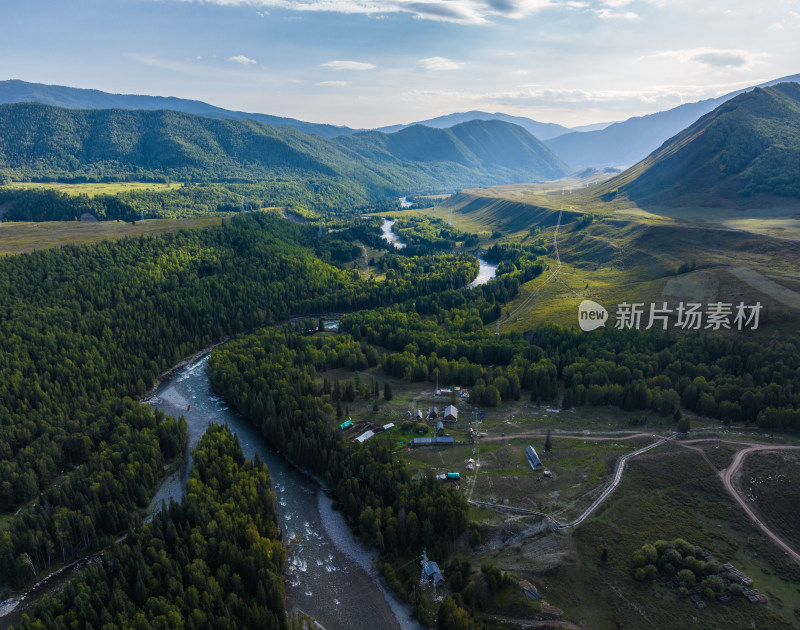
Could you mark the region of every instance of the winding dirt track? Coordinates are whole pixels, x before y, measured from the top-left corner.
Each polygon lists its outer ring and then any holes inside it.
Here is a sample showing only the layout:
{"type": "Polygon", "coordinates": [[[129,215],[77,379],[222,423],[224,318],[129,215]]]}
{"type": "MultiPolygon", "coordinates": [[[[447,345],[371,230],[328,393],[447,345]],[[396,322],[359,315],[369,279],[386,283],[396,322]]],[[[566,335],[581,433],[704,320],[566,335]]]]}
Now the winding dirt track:
{"type": "MultiPolygon", "coordinates": [[[[627,440],[639,438],[649,438],[664,439],[667,437],[651,433],[642,433],[630,434],[626,433],[621,435],[607,436],[602,436],[579,434],[563,434],[551,432],[551,439],[568,439],[594,441],[614,441],[627,440]]],[[[546,438],[546,433],[524,433],[522,434],[510,434],[502,436],[491,436],[479,438],[481,442],[500,441],[513,439],[534,438],[546,438]]]]}
{"type": "Polygon", "coordinates": [[[800,555],[793,549],[779,536],[763,524],[733,483],[733,478],[740,470],[745,458],[752,453],[761,451],[800,450],[799,446],[752,445],[737,452],[731,465],[726,469],[718,472],[726,489],[733,497],[749,517],[753,520],[763,533],[782,549],[796,562],[800,565],[800,555]]]}
{"type": "Polygon", "coordinates": [[[796,562],[800,565],[800,555],[779,536],[763,524],[755,512],[742,495],[733,480],[739,472],[746,457],[755,452],[794,451],[800,451],[800,446],[782,445],[770,445],[753,442],[743,442],[713,438],[698,439],[682,441],[676,441],[676,443],[687,448],[700,451],[704,457],[708,461],[702,449],[693,445],[698,443],[711,441],[731,444],[744,447],[736,453],[730,466],[718,473],[725,488],[749,517],[763,533],[796,562]]]}

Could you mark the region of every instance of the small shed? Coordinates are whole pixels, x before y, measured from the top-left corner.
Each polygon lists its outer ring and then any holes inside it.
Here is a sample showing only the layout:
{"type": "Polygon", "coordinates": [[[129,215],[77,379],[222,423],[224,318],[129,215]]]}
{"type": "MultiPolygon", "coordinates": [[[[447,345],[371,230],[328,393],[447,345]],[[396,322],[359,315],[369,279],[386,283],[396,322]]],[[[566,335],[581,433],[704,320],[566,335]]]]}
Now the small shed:
{"type": "Polygon", "coordinates": [[[436,425],[436,432],[437,434],[441,434],[444,430],[444,426],[442,422],[443,421],[438,421],[436,425]]]}
{"type": "Polygon", "coordinates": [[[375,433],[371,430],[367,431],[356,438],[355,441],[358,441],[359,443],[363,443],[375,435],[375,433]]]}
{"type": "Polygon", "coordinates": [[[353,425],[351,419],[349,419],[343,423],[339,425],[339,429],[343,431],[349,428],[353,425]]]}
{"type": "Polygon", "coordinates": [[[526,596],[530,599],[536,601],[541,599],[541,597],[536,589],[530,582],[524,580],[519,582],[519,584],[526,596]]]}
{"type": "Polygon", "coordinates": [[[538,455],[533,447],[530,444],[526,449],[526,455],[529,463],[533,470],[540,470],[544,467],[538,455]]]}
{"type": "Polygon", "coordinates": [[[416,420],[421,421],[425,418],[421,409],[418,409],[416,412],[415,416],[414,416],[416,420]]]}
{"type": "Polygon", "coordinates": [[[437,418],[439,414],[437,407],[432,407],[429,411],[429,419],[433,420],[437,418]]]}
{"type": "Polygon", "coordinates": [[[457,422],[458,418],[458,409],[454,405],[450,405],[445,408],[444,417],[444,421],[452,423],[457,422]]]}

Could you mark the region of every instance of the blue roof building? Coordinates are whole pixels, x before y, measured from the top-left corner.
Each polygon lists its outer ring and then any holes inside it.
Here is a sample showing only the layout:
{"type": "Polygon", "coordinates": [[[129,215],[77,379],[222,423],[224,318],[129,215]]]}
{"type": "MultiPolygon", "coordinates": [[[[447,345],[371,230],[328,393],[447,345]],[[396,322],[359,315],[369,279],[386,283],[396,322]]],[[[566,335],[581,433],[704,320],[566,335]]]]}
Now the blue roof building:
{"type": "Polygon", "coordinates": [[[441,586],[445,582],[437,563],[427,559],[426,550],[423,551],[422,570],[423,578],[436,586],[441,586]]]}
{"type": "Polygon", "coordinates": [[[538,455],[533,447],[529,445],[526,449],[526,454],[528,461],[530,465],[534,471],[543,469],[543,465],[538,455]]]}

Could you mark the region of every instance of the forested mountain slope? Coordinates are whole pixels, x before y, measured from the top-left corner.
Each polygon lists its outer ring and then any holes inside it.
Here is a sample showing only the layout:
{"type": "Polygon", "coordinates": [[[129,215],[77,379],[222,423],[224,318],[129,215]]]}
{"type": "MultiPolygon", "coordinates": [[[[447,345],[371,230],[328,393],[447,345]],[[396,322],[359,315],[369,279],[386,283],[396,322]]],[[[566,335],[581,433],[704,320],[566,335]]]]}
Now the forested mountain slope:
{"type": "Polygon", "coordinates": [[[416,127],[395,134],[365,133],[330,140],[285,127],[270,127],[254,121],[220,120],[171,111],[72,110],[37,104],[0,105],[0,175],[14,179],[27,178],[40,181],[131,180],[176,180],[244,182],[272,182],[299,181],[309,188],[327,182],[348,185],[356,195],[374,200],[412,191],[442,191],[468,186],[547,179],[563,175],[568,167],[524,129],[501,121],[470,121],[447,131],[416,127]]]}
{"type": "Polygon", "coordinates": [[[656,203],[672,205],[722,205],[747,203],[747,198],[760,194],[800,199],[800,84],[784,83],[773,87],[761,88],[745,93],[722,105],[667,142],[640,163],[597,187],[610,196],[622,194],[637,202],[656,203]]]}
{"type": "Polygon", "coordinates": [[[291,127],[307,133],[330,137],[354,132],[351,128],[325,124],[311,123],[290,118],[258,113],[251,113],[224,109],[201,101],[172,97],[125,94],[115,94],[93,89],[87,89],[27,82],[19,80],[0,81],[0,103],[39,103],[73,109],[173,110],[213,118],[226,119],[253,120],[276,127],[291,127]]]}

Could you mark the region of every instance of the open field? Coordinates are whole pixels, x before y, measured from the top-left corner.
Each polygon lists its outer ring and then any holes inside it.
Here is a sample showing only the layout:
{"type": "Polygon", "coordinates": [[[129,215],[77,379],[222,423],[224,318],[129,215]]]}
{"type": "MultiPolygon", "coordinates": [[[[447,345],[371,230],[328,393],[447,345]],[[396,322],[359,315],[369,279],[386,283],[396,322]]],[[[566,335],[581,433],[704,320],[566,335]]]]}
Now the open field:
{"type": "Polygon", "coordinates": [[[150,236],[176,232],[182,229],[196,229],[219,225],[223,219],[217,217],[202,217],[187,219],[149,219],[144,222],[128,223],[120,221],[88,222],[73,221],[63,222],[5,222],[0,225],[0,255],[23,253],[45,248],[62,246],[68,244],[83,244],[107,240],[112,240],[129,237],[150,236]]]}
{"type": "Polygon", "coordinates": [[[767,525],[786,540],[795,549],[800,549],[800,453],[772,453],[751,453],[744,462],[738,486],[743,490],[748,501],[754,505],[767,525]]]}
{"type": "Polygon", "coordinates": [[[179,188],[182,184],[178,183],[165,184],[161,183],[131,182],[93,183],[76,183],[78,184],[54,182],[43,183],[37,182],[14,182],[5,187],[11,189],[49,189],[58,190],[70,195],[77,195],[84,194],[90,197],[101,194],[113,195],[133,190],[160,191],[179,188]]]}
{"type": "Polygon", "coordinates": [[[569,611],[568,618],[582,622],[587,628],[669,628],[677,617],[698,628],[757,628],[793,628],[800,620],[794,610],[800,583],[800,567],[790,562],[763,537],[726,494],[717,475],[698,453],[666,445],[631,461],[620,486],[592,518],[570,534],[536,534],[532,523],[510,518],[505,528],[523,533],[527,527],[532,532],[517,537],[511,545],[488,547],[478,560],[488,560],[499,567],[530,579],[550,602],[569,611]],[[753,605],[739,597],[728,605],[709,600],[707,610],[697,610],[692,603],[659,583],[639,583],[632,578],[631,556],[643,543],[681,537],[708,550],[721,562],[730,562],[754,579],[754,586],[769,597],[769,605],[753,605]],[[605,563],[599,558],[604,547],[609,554],[605,563]]]}

